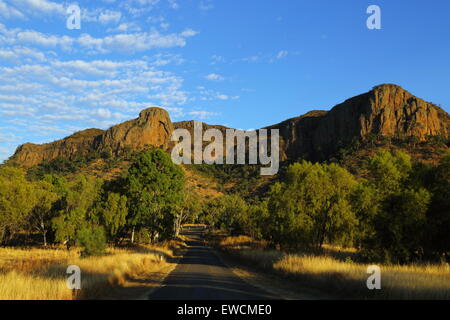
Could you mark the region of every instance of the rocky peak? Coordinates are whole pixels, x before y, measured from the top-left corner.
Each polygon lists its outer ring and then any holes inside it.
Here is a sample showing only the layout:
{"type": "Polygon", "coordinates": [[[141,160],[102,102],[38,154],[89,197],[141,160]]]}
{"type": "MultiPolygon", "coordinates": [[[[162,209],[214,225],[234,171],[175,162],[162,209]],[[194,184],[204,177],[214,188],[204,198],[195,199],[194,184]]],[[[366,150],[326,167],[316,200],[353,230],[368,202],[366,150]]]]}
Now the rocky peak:
{"type": "MultiPolygon", "coordinates": [[[[367,92],[349,99],[327,111],[311,111],[304,115],[287,120],[266,129],[280,129],[280,160],[303,158],[315,161],[326,160],[337,151],[356,138],[363,139],[369,136],[382,136],[390,138],[403,139],[409,136],[414,136],[423,141],[429,136],[440,136],[448,140],[450,132],[450,116],[439,107],[414,96],[396,84],[382,84],[367,92]]],[[[172,123],[168,113],[163,108],[151,107],[140,112],[139,117],[112,127],[105,131],[94,129],[84,130],[64,139],[43,145],[25,144],[19,147],[11,159],[25,166],[31,166],[60,157],[70,158],[76,155],[107,150],[117,156],[126,151],[139,151],[149,147],[159,147],[168,150],[172,144],[170,138],[174,128],[188,129],[193,135],[194,121],[185,121],[172,123]]],[[[211,128],[219,129],[224,135],[227,127],[203,124],[203,130],[211,128]]]]}
{"type": "Polygon", "coordinates": [[[157,147],[166,148],[170,143],[170,137],[173,130],[173,125],[167,111],[161,108],[155,107],[151,107],[140,112],[139,117],[137,118],[112,127],[105,132],[101,139],[99,146],[100,149],[110,148],[113,153],[119,154],[126,149],[137,151],[153,146],[157,147]]]}
{"type": "Polygon", "coordinates": [[[296,118],[291,119],[274,126],[280,129],[282,152],[281,159],[304,157],[311,160],[322,160],[326,159],[340,148],[351,142],[355,138],[364,139],[370,135],[391,138],[403,139],[409,136],[414,136],[423,141],[430,136],[441,136],[448,139],[450,131],[450,116],[443,110],[437,106],[414,96],[399,86],[392,84],[382,84],[365,93],[349,99],[327,111],[318,111],[296,118]]]}

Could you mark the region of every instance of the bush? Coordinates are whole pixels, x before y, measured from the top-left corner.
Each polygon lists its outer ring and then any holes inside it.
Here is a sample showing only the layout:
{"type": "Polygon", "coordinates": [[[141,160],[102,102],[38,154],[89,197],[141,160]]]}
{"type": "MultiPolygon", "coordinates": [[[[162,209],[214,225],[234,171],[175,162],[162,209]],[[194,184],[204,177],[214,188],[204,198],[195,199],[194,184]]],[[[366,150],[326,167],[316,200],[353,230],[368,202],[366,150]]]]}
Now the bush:
{"type": "Polygon", "coordinates": [[[77,244],[83,247],[82,256],[87,256],[100,255],[105,253],[106,245],[106,238],[105,233],[103,228],[99,226],[91,226],[89,227],[85,227],[79,230],[77,234],[77,244]]]}

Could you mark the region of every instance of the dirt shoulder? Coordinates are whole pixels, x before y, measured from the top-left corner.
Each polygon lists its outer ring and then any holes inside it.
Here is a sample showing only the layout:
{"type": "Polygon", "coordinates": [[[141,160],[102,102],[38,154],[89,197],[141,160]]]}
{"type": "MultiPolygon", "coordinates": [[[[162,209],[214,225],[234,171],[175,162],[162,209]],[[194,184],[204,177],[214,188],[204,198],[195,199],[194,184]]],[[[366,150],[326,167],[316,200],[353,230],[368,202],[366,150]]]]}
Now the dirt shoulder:
{"type": "Polygon", "coordinates": [[[240,262],[231,255],[224,251],[216,247],[214,251],[222,261],[230,270],[244,281],[254,286],[280,297],[285,300],[333,300],[339,298],[315,289],[305,287],[301,287],[297,284],[288,279],[283,278],[277,275],[271,274],[268,272],[264,272],[257,268],[253,268],[240,262]]]}
{"type": "Polygon", "coordinates": [[[180,259],[182,258],[186,251],[186,246],[185,239],[181,237],[175,242],[177,242],[176,246],[172,248],[174,254],[161,260],[159,264],[153,266],[149,269],[143,271],[136,274],[130,275],[124,278],[118,283],[110,288],[108,294],[102,296],[99,300],[148,300],[150,295],[156,290],[162,286],[166,278],[177,266],[180,259]]]}

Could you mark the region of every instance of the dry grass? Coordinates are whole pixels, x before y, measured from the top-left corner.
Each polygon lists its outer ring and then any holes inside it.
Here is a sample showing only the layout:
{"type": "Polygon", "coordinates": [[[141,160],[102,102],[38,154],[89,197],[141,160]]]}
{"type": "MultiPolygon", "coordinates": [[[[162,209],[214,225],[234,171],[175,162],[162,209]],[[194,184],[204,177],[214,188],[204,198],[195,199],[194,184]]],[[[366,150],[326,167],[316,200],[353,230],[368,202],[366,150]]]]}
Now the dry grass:
{"type": "Polygon", "coordinates": [[[241,236],[239,237],[227,237],[219,242],[220,246],[239,260],[298,282],[300,285],[328,291],[343,297],[359,298],[364,299],[370,298],[383,299],[450,299],[450,268],[449,264],[435,265],[380,265],[381,271],[381,290],[368,290],[366,284],[368,276],[367,271],[368,265],[340,259],[336,257],[350,256],[356,252],[352,249],[344,249],[330,246],[325,249],[326,255],[294,254],[287,254],[277,250],[270,250],[264,249],[266,244],[241,236]]]}
{"type": "Polygon", "coordinates": [[[67,251],[60,249],[22,249],[0,248],[0,299],[15,300],[52,300],[91,299],[100,298],[109,288],[123,284],[127,278],[146,272],[151,272],[159,270],[167,264],[167,260],[173,255],[172,249],[174,244],[163,246],[143,246],[131,249],[109,249],[106,255],[97,257],[81,258],[78,250],[67,251]],[[66,270],[69,265],[78,265],[81,270],[81,289],[75,297],[66,285],[66,270]]]}

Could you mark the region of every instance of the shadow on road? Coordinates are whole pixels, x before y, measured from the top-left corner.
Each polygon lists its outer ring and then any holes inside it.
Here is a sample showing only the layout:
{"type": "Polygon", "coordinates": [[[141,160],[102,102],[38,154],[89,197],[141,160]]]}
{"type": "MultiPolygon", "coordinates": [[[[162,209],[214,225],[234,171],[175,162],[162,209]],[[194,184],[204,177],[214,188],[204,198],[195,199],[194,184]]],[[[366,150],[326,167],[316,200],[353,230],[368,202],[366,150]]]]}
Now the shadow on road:
{"type": "Polygon", "coordinates": [[[190,229],[184,230],[183,235],[187,237],[188,250],[180,260],[177,267],[174,270],[165,280],[163,286],[150,295],[148,299],[155,300],[232,300],[253,300],[278,299],[268,293],[245,282],[224,265],[211,248],[205,245],[203,238],[204,229],[201,227],[191,227],[190,229]]]}

